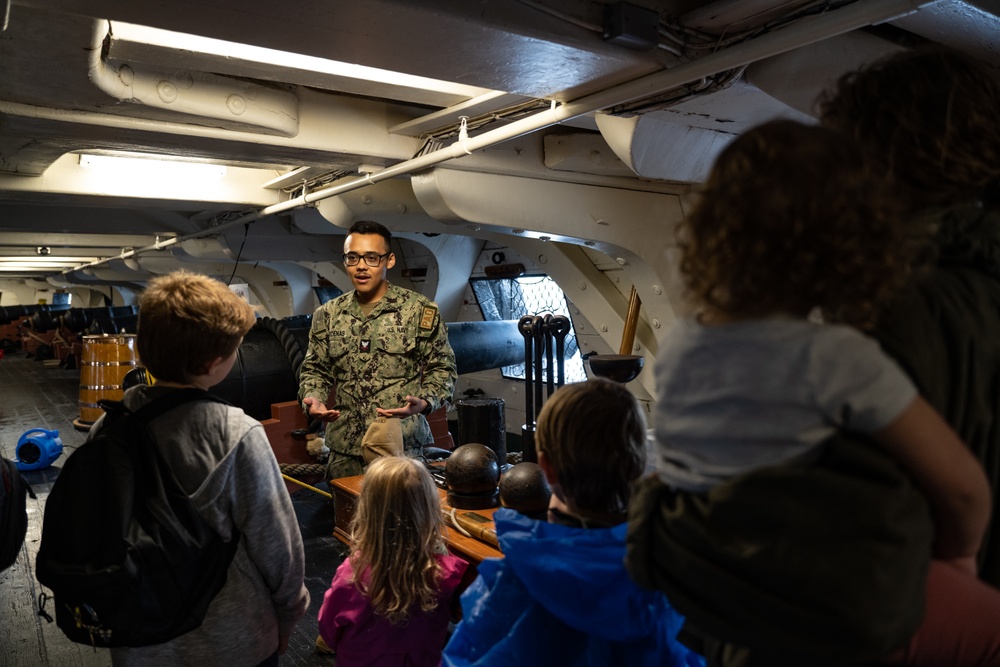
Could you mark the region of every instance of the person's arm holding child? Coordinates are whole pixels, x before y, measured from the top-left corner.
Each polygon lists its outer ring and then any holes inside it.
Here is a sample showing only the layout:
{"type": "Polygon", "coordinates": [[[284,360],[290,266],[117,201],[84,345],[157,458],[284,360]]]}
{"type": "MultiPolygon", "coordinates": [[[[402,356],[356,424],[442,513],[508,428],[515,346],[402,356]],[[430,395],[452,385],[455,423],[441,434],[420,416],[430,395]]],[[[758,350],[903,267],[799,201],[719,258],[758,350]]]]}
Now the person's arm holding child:
{"type": "Polygon", "coordinates": [[[989,485],[983,468],[953,430],[924,399],[918,396],[896,419],[873,435],[876,441],[910,473],[930,503],[936,526],[935,557],[945,561],[976,575],[976,556],[990,515],[991,497],[989,485]]]}

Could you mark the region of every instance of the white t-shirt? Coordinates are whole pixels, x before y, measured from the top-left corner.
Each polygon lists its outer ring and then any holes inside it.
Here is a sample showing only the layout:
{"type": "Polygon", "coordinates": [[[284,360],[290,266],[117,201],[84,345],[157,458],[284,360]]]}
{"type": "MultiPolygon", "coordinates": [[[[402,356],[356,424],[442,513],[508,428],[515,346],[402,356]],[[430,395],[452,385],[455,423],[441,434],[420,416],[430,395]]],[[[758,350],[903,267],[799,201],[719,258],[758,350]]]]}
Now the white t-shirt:
{"type": "Polygon", "coordinates": [[[700,493],[737,474],[803,456],[839,429],[868,434],[892,423],[916,397],[916,388],[899,366],[882,352],[877,342],[852,328],[783,318],[768,318],[707,327],[689,319],[678,322],[662,341],[656,368],[658,398],[653,419],[657,441],[659,474],[669,486],[700,493]]]}

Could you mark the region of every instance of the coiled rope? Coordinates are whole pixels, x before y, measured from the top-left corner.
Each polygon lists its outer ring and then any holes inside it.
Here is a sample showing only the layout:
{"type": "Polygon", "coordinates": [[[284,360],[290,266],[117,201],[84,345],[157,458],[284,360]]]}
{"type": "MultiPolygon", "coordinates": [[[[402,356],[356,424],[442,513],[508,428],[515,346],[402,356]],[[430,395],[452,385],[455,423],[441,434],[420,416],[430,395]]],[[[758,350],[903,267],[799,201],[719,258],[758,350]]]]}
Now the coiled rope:
{"type": "Polygon", "coordinates": [[[283,347],[290,365],[291,370],[293,377],[297,378],[300,366],[304,358],[305,353],[300,342],[281,321],[268,317],[258,319],[256,326],[272,333],[276,337],[283,347]]]}
{"type": "Polygon", "coordinates": [[[326,470],[326,466],[322,464],[283,463],[279,464],[280,472],[288,475],[295,476],[324,475],[326,470]]]}

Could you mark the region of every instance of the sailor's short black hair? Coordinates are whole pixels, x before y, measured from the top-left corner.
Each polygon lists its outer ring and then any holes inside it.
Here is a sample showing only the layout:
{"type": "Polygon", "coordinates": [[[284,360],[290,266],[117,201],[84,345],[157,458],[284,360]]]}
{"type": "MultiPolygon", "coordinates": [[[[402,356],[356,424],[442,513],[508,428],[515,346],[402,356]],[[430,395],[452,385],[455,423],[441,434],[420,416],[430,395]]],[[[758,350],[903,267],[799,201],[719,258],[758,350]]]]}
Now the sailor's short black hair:
{"type": "Polygon", "coordinates": [[[348,231],[348,235],[353,234],[376,234],[382,236],[385,241],[387,250],[391,248],[391,242],[392,234],[386,227],[381,224],[374,221],[366,220],[361,220],[353,223],[348,231]]]}

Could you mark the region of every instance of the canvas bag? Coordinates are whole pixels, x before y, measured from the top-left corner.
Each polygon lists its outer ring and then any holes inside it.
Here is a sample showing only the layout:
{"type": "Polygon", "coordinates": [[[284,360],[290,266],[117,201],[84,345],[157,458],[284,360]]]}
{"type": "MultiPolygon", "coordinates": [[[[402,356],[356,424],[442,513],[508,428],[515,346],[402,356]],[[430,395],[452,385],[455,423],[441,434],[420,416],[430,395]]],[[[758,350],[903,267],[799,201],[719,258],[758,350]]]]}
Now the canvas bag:
{"type": "Polygon", "coordinates": [[[371,423],[362,440],[362,454],[366,465],[383,456],[403,456],[404,452],[402,431],[400,419],[379,416],[371,423]]]}
{"type": "Polygon", "coordinates": [[[53,591],[57,624],[71,641],[102,647],[141,646],[163,643],[200,626],[210,604],[225,583],[228,570],[240,538],[237,532],[227,544],[204,520],[190,502],[151,439],[147,426],[150,420],[188,401],[225,401],[199,389],[181,389],[165,394],[132,414],[120,402],[100,401],[107,413],[100,431],[67,460],[47,500],[36,570],[38,580],[53,591]]]}

